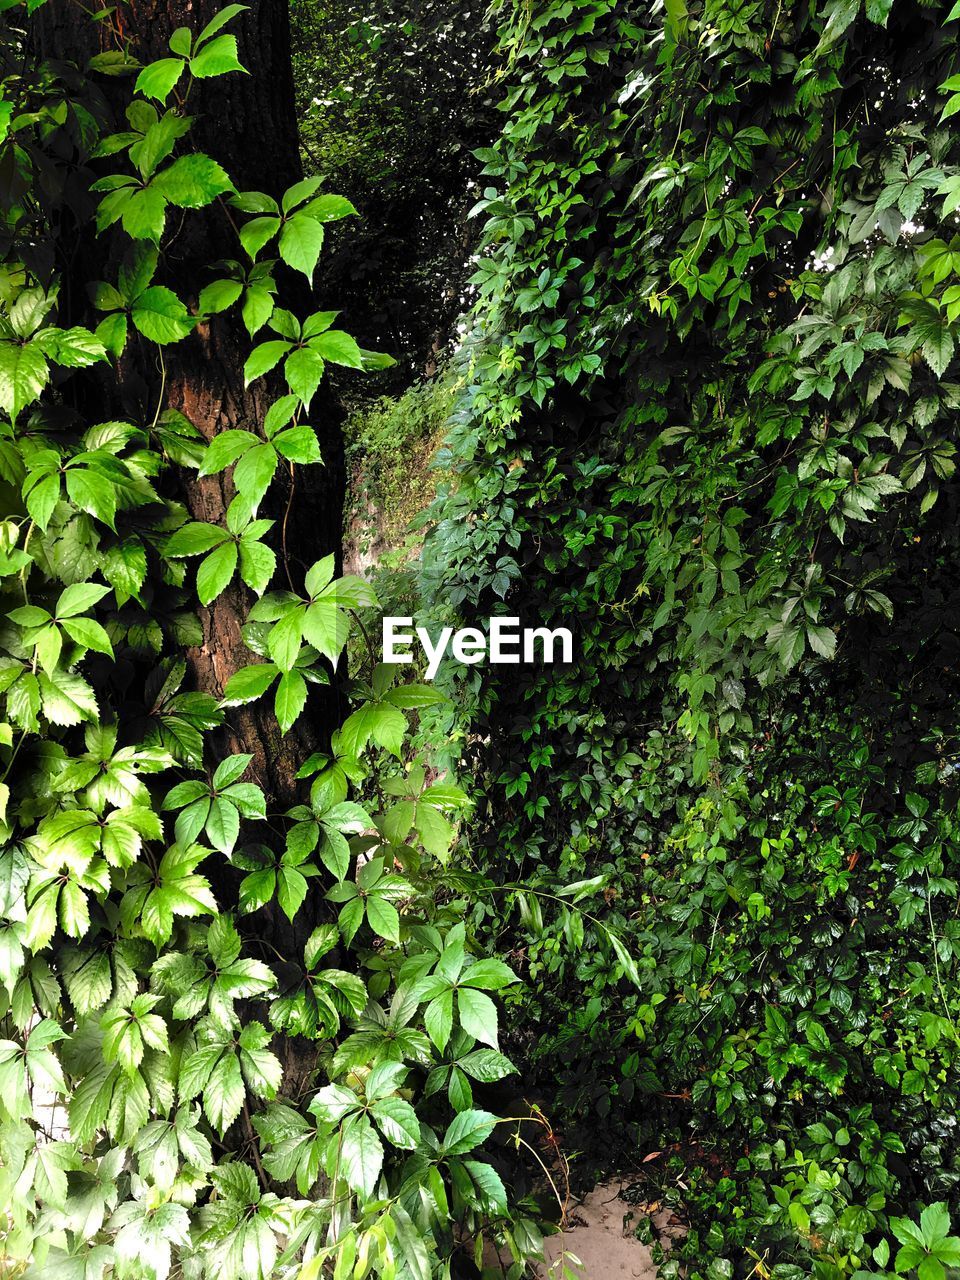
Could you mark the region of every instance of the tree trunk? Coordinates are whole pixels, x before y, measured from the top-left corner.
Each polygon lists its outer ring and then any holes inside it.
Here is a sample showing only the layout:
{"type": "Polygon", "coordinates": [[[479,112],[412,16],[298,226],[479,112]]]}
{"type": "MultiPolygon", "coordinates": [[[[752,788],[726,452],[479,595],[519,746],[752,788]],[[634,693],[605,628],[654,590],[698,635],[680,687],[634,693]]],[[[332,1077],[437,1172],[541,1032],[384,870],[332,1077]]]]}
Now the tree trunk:
{"type": "MultiPolygon", "coordinates": [[[[238,36],[240,59],[249,72],[193,82],[189,106],[196,120],[190,141],[222,164],[239,190],[259,189],[277,198],[302,176],[294,102],[286,0],[253,0],[228,28],[238,36]]],[[[208,440],[230,426],[257,430],[278,387],[265,378],[245,390],[242,366],[252,344],[237,314],[218,314],[170,352],[165,380],[133,358],[121,361],[121,410],[135,421],[152,421],[158,401],[184,414],[208,440]]],[[[314,424],[319,420],[324,465],[300,471],[292,495],[289,476],[280,470],[258,513],[275,520],[276,548],[284,528],[286,555],[279,556],[278,585],[299,585],[308,564],[332,552],[340,565],[342,508],[345,477],[339,416],[331,397],[320,392],[313,405],[314,424]]],[[[83,64],[92,54],[116,46],[118,33],[132,54],[144,63],[169,55],[168,38],[181,25],[196,33],[223,7],[222,0],[134,0],[115,11],[114,25],[92,22],[77,2],[53,0],[36,13],[41,54],[83,64]]],[[[305,754],[325,741],[338,721],[339,697],[335,689],[314,692],[305,714],[290,734],[282,735],[271,712],[261,703],[231,712],[228,738],[217,749],[252,753],[252,770],[274,809],[292,803],[296,789],[294,775],[305,754]]],[[[160,278],[190,305],[212,274],[208,267],[222,257],[239,258],[242,252],[225,208],[186,212],[181,228],[164,249],[160,278]]],[[[239,631],[253,598],[243,585],[231,585],[211,606],[200,611],[205,643],[188,656],[197,688],[219,696],[232,673],[251,659],[239,631]]],[[[226,475],[203,478],[184,472],[182,497],[193,518],[221,524],[234,491],[226,475]]],[[[277,273],[284,304],[302,311],[311,297],[301,280],[283,268],[277,273]]],[[[129,100],[130,85],[125,79],[117,85],[117,107],[129,100]]]]}
{"type": "MultiPolygon", "coordinates": [[[[229,28],[238,35],[240,61],[251,71],[193,83],[189,109],[197,120],[190,141],[221,163],[239,190],[262,190],[276,198],[302,176],[290,63],[286,0],[250,0],[251,6],[229,28]]],[[[180,411],[207,439],[232,426],[257,431],[279,386],[263,378],[248,389],[243,386],[243,364],[252,344],[239,317],[230,311],[214,317],[169,351],[165,376],[130,348],[116,376],[103,385],[89,384],[91,422],[114,416],[149,425],[159,405],[180,411]]],[[[340,569],[345,472],[339,412],[323,387],[312,405],[311,422],[317,427],[325,465],[298,469],[295,493],[281,469],[258,513],[275,521],[273,546],[280,552],[283,529],[288,556],[278,555],[277,586],[300,585],[307,566],[332,552],[340,569]]],[[[340,719],[340,698],[335,686],[312,690],[307,709],[290,733],[283,735],[265,700],[230,712],[227,732],[213,745],[215,753],[248,752],[254,756],[250,772],[265,792],[269,813],[288,808],[297,797],[296,771],[309,752],[326,744],[340,719]]],[[[181,227],[165,246],[158,278],[190,305],[213,274],[208,268],[220,258],[241,258],[242,252],[224,207],[186,212],[181,227]]],[[[243,585],[231,585],[209,608],[199,610],[205,642],[187,655],[196,688],[219,697],[233,671],[252,660],[240,632],[253,598],[243,585]]],[[[222,0],[138,0],[117,10],[114,18],[131,51],[142,63],[167,55],[169,35],[181,25],[197,33],[223,5],[222,0]]],[[[320,890],[311,892],[291,924],[274,900],[258,913],[252,927],[264,946],[264,958],[287,957],[280,985],[297,987],[304,941],[329,909],[320,890]]],[[[109,44],[109,27],[93,23],[72,0],[51,0],[34,17],[42,55],[79,63],[109,44]]],[[[184,470],[177,495],[195,519],[221,524],[234,491],[225,474],[204,478],[184,470]]],[[[311,1041],[282,1036],[276,1046],[284,1067],[285,1092],[296,1097],[315,1073],[317,1046],[311,1041]]],[[[116,279],[114,258],[127,247],[118,233],[114,244],[100,240],[81,247],[85,279],[91,278],[90,255],[103,263],[102,279],[116,279]]],[[[235,906],[239,872],[226,860],[212,860],[208,872],[222,910],[235,906]]],[[[313,308],[304,280],[283,268],[277,274],[281,303],[302,314],[313,308]]],[[[117,129],[123,128],[122,109],[130,96],[130,83],[105,86],[113,94],[117,129]]],[[[68,323],[92,323],[81,288],[63,294],[77,303],[68,323]]]]}

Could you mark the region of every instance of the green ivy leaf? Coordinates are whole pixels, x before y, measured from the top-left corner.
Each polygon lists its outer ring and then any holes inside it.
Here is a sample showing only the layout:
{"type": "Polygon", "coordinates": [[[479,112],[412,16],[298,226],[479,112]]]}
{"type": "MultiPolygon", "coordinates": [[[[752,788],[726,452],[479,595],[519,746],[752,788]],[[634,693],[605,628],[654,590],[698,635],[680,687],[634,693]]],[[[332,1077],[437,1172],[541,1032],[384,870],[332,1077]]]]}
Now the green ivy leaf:
{"type": "Polygon", "coordinates": [[[446,1157],[463,1155],[479,1146],[490,1136],[497,1123],[496,1117],[484,1110],[466,1110],[455,1116],[448,1127],[441,1144],[442,1150],[446,1157]]]}
{"type": "Polygon", "coordinates": [[[128,194],[122,203],[121,220],[124,231],[136,240],[146,240],[158,244],[164,229],[167,201],[155,184],[128,194]]]}
{"type": "Polygon", "coordinates": [[[359,1116],[344,1127],[340,1148],[340,1163],[341,1173],[351,1190],[369,1197],[373,1196],[383,1163],[383,1148],[369,1120],[364,1116],[359,1116]]]}
{"type": "Polygon", "coordinates": [[[168,539],[165,548],[165,553],[168,557],[177,558],[201,554],[221,545],[229,535],[219,526],[203,522],[190,522],[179,529],[168,539]]]}
{"type": "MultiPolygon", "coordinates": [[[[279,231],[281,224],[281,218],[274,216],[264,216],[252,219],[241,228],[239,236],[243,248],[252,259],[256,259],[260,251],[279,231]]],[[[254,305],[261,307],[268,301],[271,314],[274,306],[272,298],[268,293],[265,298],[260,298],[254,305]]],[[[269,318],[269,313],[262,322],[269,318]]],[[[248,290],[248,301],[250,295],[248,290]]]]}
{"type": "Polygon", "coordinates": [[[320,196],[310,202],[308,209],[310,216],[320,222],[324,223],[339,220],[357,214],[357,210],[349,200],[342,196],[329,194],[320,196]]]}
{"type": "Polygon", "coordinates": [[[475,1039],[496,1049],[498,1045],[498,1019],[496,1006],[490,998],[478,990],[462,986],[458,992],[458,1006],[459,1022],[462,1028],[475,1039]]]}
{"type": "Polygon", "coordinates": [[[320,355],[309,347],[303,347],[292,352],[285,362],[284,371],[287,383],[293,393],[299,397],[305,408],[308,408],[323,379],[325,365],[320,355]]]}
{"type": "Polygon", "coordinates": [[[167,99],[179,80],[185,65],[181,58],[165,58],[154,62],[143,68],[137,78],[135,85],[137,92],[163,103],[167,99]]]}
{"type": "Polygon", "coordinates": [[[307,695],[306,683],[298,671],[292,670],[284,673],[278,683],[275,698],[275,713],[282,732],[287,732],[297,720],[305,707],[307,695]]]}
{"type": "Polygon", "coordinates": [[[379,893],[371,893],[366,900],[366,911],[368,922],[377,935],[389,941],[400,942],[400,919],[397,910],[389,900],[379,893]]]}
{"type": "Polygon", "coordinates": [[[239,63],[236,37],[229,35],[221,35],[210,41],[191,59],[190,68],[192,75],[199,79],[209,78],[236,71],[245,72],[245,68],[239,63]]]}
{"type": "Polygon", "coordinates": [[[241,668],[230,677],[225,688],[221,702],[221,706],[230,706],[241,705],[263,696],[276,678],[279,669],[272,663],[261,663],[241,668]]]}
{"type": "Polygon", "coordinates": [[[272,340],[261,344],[252,351],[244,366],[244,373],[245,385],[249,385],[254,380],[272,370],[292,347],[291,343],[286,341],[272,340]]]}
{"type": "Polygon", "coordinates": [[[322,457],[318,439],[315,430],[308,426],[300,426],[281,431],[272,438],[272,444],[282,456],[295,463],[305,465],[322,461],[322,457]]]}
{"type": "Polygon", "coordinates": [[[193,154],[180,157],[156,176],[151,184],[152,189],[160,192],[167,201],[181,208],[199,208],[211,203],[217,196],[234,191],[233,185],[222,167],[205,154],[193,154]]]}
{"type": "Polygon", "coordinates": [[[293,920],[306,897],[307,889],[307,880],[296,868],[281,866],[277,872],[277,882],[276,889],[278,902],[289,920],[293,920]]]}
{"type": "Polygon", "coordinates": [[[215,848],[226,854],[231,853],[239,835],[240,817],[237,808],[225,798],[216,798],[211,801],[209,813],[205,826],[206,834],[215,848]]]}
{"type": "Polygon", "coordinates": [[[39,348],[32,343],[0,342],[0,407],[14,419],[41,394],[47,383],[49,376],[47,361],[39,348]]]}
{"type": "Polygon", "coordinates": [[[237,491],[247,499],[254,508],[263,497],[273,478],[277,464],[277,453],[272,444],[266,443],[258,443],[247,450],[236,464],[234,469],[233,478],[237,491]]]}
{"type": "Polygon", "coordinates": [[[195,321],[188,313],[185,306],[173,292],[164,286],[150,286],[136,299],[131,312],[133,323],[140,332],[151,341],[163,345],[179,341],[192,331],[195,321]]]}
{"type": "Polygon", "coordinates": [[[324,232],[322,224],[307,212],[300,212],[292,215],[284,221],[280,234],[279,247],[280,256],[290,267],[303,273],[311,283],[323,244],[324,232]]]}
{"type": "Polygon", "coordinates": [[[316,352],[326,361],[361,370],[364,366],[362,353],[354,338],[345,332],[337,330],[329,330],[310,340],[310,349],[316,352]]]}
{"type": "Polygon", "coordinates": [[[236,572],[239,554],[237,544],[231,540],[224,543],[208,554],[199,566],[197,573],[197,593],[201,604],[208,605],[224,591],[236,572]]]}
{"type": "Polygon", "coordinates": [[[268,649],[270,656],[283,673],[292,670],[300,651],[302,636],[302,611],[296,607],[287,611],[271,629],[268,641],[268,649]]]}
{"type": "Polygon", "coordinates": [[[198,311],[203,315],[218,314],[230,308],[240,297],[243,292],[243,284],[239,281],[227,279],[221,279],[212,282],[202,289],[198,301],[198,311]]]}
{"type": "Polygon", "coordinates": [[[415,1150],[420,1140],[420,1122],[413,1107],[407,1101],[395,1096],[387,1096],[379,1099],[370,1106],[370,1112],[383,1136],[393,1145],[402,1149],[415,1150]]]}

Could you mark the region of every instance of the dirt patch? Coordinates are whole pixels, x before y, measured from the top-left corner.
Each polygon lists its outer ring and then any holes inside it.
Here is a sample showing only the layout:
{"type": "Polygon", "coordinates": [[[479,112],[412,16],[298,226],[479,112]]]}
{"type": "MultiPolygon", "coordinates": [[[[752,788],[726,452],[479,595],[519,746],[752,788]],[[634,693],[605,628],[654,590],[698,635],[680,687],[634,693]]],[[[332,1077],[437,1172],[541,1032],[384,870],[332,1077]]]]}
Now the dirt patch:
{"type": "MultiPolygon", "coordinates": [[[[556,1265],[564,1252],[579,1259],[579,1266],[566,1259],[572,1270],[581,1274],[584,1280],[656,1280],[657,1271],[649,1247],[633,1235],[643,1211],[622,1197],[623,1183],[618,1180],[600,1184],[568,1212],[569,1227],[561,1234],[549,1237],[545,1243],[546,1265],[542,1273],[560,1277],[562,1273],[556,1265]]],[[[654,1225],[665,1249],[677,1232],[669,1210],[660,1210],[652,1214],[654,1225]]]]}

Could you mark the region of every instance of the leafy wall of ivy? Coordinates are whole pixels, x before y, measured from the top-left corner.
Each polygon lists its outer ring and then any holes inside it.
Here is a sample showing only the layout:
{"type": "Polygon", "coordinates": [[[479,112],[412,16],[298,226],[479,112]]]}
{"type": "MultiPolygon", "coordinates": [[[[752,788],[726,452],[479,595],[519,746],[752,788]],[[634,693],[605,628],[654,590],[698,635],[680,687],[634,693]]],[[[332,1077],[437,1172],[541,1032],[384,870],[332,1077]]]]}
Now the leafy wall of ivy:
{"type": "Polygon", "coordinates": [[[511,951],[530,989],[511,1025],[511,1046],[561,1104],[569,1146],[660,1153],[643,1170],[687,1203],[689,1276],[848,1277],[866,1267],[890,1211],[957,1194],[960,1160],[957,1138],[958,754],[957,320],[960,315],[958,12],[909,0],[832,0],[811,5],[743,0],[658,5],[541,0],[502,8],[501,54],[508,69],[501,141],[484,153],[486,186],[473,214],[485,223],[472,332],[472,376],[448,442],[455,482],[438,500],[420,574],[425,617],[473,620],[500,611],[576,627],[577,653],[572,669],[475,668],[450,675],[479,806],[471,831],[471,867],[490,888],[472,919],[511,951]],[[604,925],[630,940],[630,956],[611,947],[604,925]],[[505,933],[501,906],[516,908],[505,933]]]}

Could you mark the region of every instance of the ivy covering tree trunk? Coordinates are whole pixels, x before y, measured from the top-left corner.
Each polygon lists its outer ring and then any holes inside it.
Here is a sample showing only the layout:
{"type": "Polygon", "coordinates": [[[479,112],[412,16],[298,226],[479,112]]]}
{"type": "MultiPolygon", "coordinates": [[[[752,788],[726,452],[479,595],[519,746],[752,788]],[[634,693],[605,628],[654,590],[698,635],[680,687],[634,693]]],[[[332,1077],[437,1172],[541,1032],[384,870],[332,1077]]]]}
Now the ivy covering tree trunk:
{"type": "MultiPolygon", "coordinates": [[[[192,145],[204,151],[232,175],[240,189],[257,188],[276,198],[302,177],[290,57],[289,24],[285,0],[258,0],[237,14],[236,28],[245,52],[247,74],[196,80],[190,106],[197,116],[192,145]]],[[[231,311],[212,314],[182,346],[174,362],[147,364],[132,351],[120,363],[115,384],[96,372],[90,394],[113,401],[116,416],[147,420],[162,397],[165,411],[182,414],[208,441],[227,428],[254,429],[263,421],[277,382],[246,384],[243,371],[250,338],[248,326],[270,309],[269,293],[254,289],[247,316],[231,311]]],[[[179,27],[205,25],[223,9],[219,2],[132,4],[118,11],[108,30],[91,23],[85,10],[67,0],[51,0],[39,13],[36,44],[42,57],[92,64],[108,73],[123,68],[125,58],[148,64],[169,55],[169,39],[179,27]]],[[[295,487],[292,466],[280,470],[261,513],[281,527],[284,570],[291,585],[301,586],[308,559],[340,555],[344,475],[338,412],[329,394],[315,408],[323,463],[295,487]]],[[[326,742],[337,723],[339,699],[329,695],[307,723],[285,736],[270,713],[258,707],[234,709],[229,717],[222,750],[252,753],[252,774],[278,803],[293,803],[296,771],[309,750],[326,742]]],[[[240,580],[202,609],[203,640],[188,651],[189,666],[197,688],[220,698],[231,676],[245,663],[247,651],[240,629],[249,607],[249,589],[240,580]]],[[[222,210],[217,209],[186,219],[162,255],[162,280],[179,296],[196,306],[207,264],[236,254],[236,236],[222,210]]],[[[193,519],[221,524],[235,489],[228,473],[197,477],[184,471],[182,498],[193,519]]],[[[107,102],[121,118],[126,106],[127,81],[119,76],[102,84],[107,102]]],[[[73,246],[61,239],[57,250],[62,257],[96,251],[86,228],[73,246]]],[[[116,233],[98,249],[105,263],[122,249],[123,233],[116,233]]],[[[88,301],[81,287],[75,294],[78,321],[83,319],[88,301]]],[[[302,302],[307,293],[289,277],[283,282],[302,302]]]]}
{"type": "Polygon", "coordinates": [[[95,15],[30,0],[0,32],[0,252],[0,597],[0,1019],[0,1234],[5,1269],[39,1277],[240,1280],[369,1272],[425,1280],[487,1229],[519,1259],[537,1250],[537,1225],[510,1211],[502,1175],[479,1151],[500,1123],[471,1093],[515,1069],[499,1051],[496,993],[516,982],[503,960],[478,955],[439,876],[467,798],[453,782],[431,782],[413,732],[418,713],[443,698],[427,685],[401,684],[367,647],[346,701],[329,696],[354,626],[376,625],[376,593],[359,577],[336,577],[339,540],[338,442],[321,390],[329,365],[360,377],[393,361],[361,347],[314,292],[326,227],[355,215],[351,203],[298,170],[283,7],[112,8],[95,15]]]}

